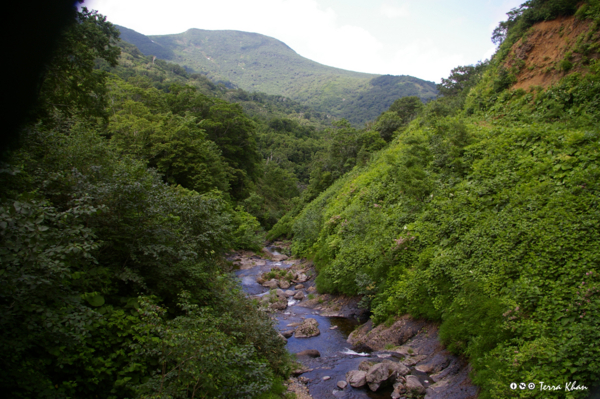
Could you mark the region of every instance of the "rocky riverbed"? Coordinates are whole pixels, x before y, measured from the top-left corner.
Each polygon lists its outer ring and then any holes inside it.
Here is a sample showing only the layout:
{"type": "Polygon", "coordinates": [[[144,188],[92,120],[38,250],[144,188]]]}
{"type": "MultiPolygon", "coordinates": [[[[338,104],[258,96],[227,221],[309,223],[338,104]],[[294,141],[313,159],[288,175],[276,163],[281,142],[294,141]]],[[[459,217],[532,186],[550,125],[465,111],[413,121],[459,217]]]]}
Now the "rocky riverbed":
{"type": "Polygon", "coordinates": [[[468,380],[469,366],[465,361],[447,352],[439,342],[435,324],[413,319],[408,316],[400,317],[391,325],[373,326],[366,311],[357,307],[359,298],[317,294],[314,283],[315,271],[310,262],[289,258],[284,253],[285,243],[278,243],[259,254],[248,252],[237,252],[229,258],[237,268],[236,272],[245,292],[273,314],[277,327],[286,341],[287,350],[296,354],[301,366],[288,382],[288,389],[301,399],[345,398],[349,399],[376,398],[406,398],[423,397],[427,399],[461,399],[476,398],[478,389],[468,380]]]}

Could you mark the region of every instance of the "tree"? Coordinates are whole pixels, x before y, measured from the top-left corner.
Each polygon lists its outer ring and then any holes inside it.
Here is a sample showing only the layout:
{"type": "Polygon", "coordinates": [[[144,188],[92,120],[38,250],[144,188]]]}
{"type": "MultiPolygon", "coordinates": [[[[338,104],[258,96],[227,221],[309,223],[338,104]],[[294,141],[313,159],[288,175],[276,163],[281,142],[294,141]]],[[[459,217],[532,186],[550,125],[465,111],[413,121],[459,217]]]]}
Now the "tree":
{"type": "Polygon", "coordinates": [[[64,31],[60,39],[59,44],[51,62],[46,67],[40,92],[39,103],[35,117],[40,117],[48,123],[52,120],[77,116],[88,118],[101,117],[106,118],[106,72],[94,69],[96,59],[100,58],[108,62],[112,67],[117,65],[120,49],[116,44],[120,32],[103,16],[95,11],[88,11],[85,7],[76,14],[76,23],[64,31]]]}
{"type": "Polygon", "coordinates": [[[403,124],[406,125],[413,119],[414,119],[423,108],[423,104],[420,98],[416,96],[410,96],[406,97],[403,97],[396,100],[392,104],[389,109],[389,111],[394,112],[401,118],[403,124]]]}
{"type": "Polygon", "coordinates": [[[444,96],[455,96],[466,91],[476,84],[481,74],[488,64],[487,62],[479,62],[475,65],[459,66],[451,70],[451,73],[447,79],[442,78],[441,83],[436,86],[440,94],[444,96]]]}
{"type": "Polygon", "coordinates": [[[398,129],[405,124],[402,118],[398,116],[396,112],[391,111],[387,111],[380,115],[374,127],[379,134],[381,138],[387,142],[389,142],[392,140],[394,132],[398,129]]]}

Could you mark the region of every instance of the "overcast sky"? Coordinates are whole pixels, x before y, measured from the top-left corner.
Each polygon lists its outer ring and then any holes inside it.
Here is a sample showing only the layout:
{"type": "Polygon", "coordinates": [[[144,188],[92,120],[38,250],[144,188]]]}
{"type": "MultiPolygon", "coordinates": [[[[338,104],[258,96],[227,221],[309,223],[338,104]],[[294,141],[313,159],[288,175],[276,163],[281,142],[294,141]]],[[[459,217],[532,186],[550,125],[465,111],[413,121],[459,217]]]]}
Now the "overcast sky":
{"type": "Polygon", "coordinates": [[[147,35],[156,35],[180,33],[192,28],[215,30],[236,30],[260,33],[281,40],[302,56],[323,64],[349,70],[379,74],[408,75],[436,82],[449,75],[450,70],[456,66],[472,64],[490,57],[495,49],[489,37],[499,22],[506,19],[506,13],[526,0],[220,0],[86,0],[83,6],[97,10],[112,22],[147,35]]]}

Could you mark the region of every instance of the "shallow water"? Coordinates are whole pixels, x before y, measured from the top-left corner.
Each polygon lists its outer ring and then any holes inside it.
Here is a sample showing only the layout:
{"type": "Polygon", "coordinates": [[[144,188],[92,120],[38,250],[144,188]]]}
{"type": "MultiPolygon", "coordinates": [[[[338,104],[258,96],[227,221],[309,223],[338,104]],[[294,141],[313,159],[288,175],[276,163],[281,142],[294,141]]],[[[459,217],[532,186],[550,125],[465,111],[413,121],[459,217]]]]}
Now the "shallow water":
{"type": "MultiPolygon", "coordinates": [[[[306,318],[315,318],[319,324],[320,335],[309,338],[297,338],[293,336],[289,338],[286,347],[290,353],[296,353],[309,349],[317,349],[322,357],[314,358],[303,357],[299,359],[306,368],[314,369],[301,375],[310,379],[307,385],[314,399],[336,398],[351,399],[390,399],[392,387],[381,387],[376,393],[366,389],[357,389],[347,386],[343,391],[337,388],[337,381],[345,381],[345,375],[348,371],[357,369],[361,361],[368,360],[379,360],[390,355],[379,352],[359,354],[350,350],[350,346],[346,341],[348,336],[358,324],[357,320],[346,318],[321,316],[318,311],[300,306],[297,301],[288,300],[288,307],[285,311],[274,313],[277,320],[276,327],[282,332],[296,328],[288,324],[299,323],[306,318]],[[329,380],[322,380],[326,376],[330,376],[329,380]],[[333,331],[331,326],[337,326],[333,331]]],[[[249,269],[236,271],[243,289],[249,295],[263,295],[270,290],[256,283],[256,278],[261,274],[268,271],[273,267],[288,268],[292,264],[285,261],[281,262],[274,262],[267,260],[265,266],[256,266],[249,269]]],[[[424,382],[427,376],[419,375],[413,371],[424,382]]]]}

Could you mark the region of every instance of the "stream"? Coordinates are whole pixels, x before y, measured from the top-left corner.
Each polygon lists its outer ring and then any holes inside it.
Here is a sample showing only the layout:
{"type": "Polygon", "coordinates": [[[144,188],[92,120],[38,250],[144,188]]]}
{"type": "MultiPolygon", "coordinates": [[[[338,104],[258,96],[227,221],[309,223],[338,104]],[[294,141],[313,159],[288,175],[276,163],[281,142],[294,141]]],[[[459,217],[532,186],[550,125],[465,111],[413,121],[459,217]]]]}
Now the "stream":
{"type": "MultiPolygon", "coordinates": [[[[287,309],[272,313],[276,320],[276,326],[281,333],[294,329],[294,323],[300,323],[306,318],[315,318],[319,325],[320,335],[308,338],[298,338],[291,336],[287,341],[286,347],[289,352],[296,353],[306,350],[316,350],[320,351],[320,357],[314,358],[302,356],[297,359],[309,370],[301,375],[309,380],[307,384],[310,393],[314,399],[336,398],[357,399],[364,399],[368,398],[377,399],[390,399],[393,387],[381,387],[376,393],[364,388],[353,388],[349,385],[342,390],[338,388],[337,382],[346,380],[346,373],[351,370],[356,370],[361,362],[365,360],[379,361],[399,354],[387,352],[359,353],[352,351],[347,341],[348,335],[361,323],[367,321],[340,317],[326,317],[321,315],[319,310],[302,306],[306,299],[300,302],[289,297],[287,309]]],[[[268,293],[269,289],[257,283],[256,278],[275,267],[285,269],[294,264],[293,260],[277,262],[259,258],[261,265],[242,269],[235,272],[241,282],[243,290],[250,296],[259,297],[268,293]]],[[[430,382],[427,375],[412,369],[412,374],[418,376],[422,384],[427,387],[430,382]]],[[[308,289],[314,286],[314,278],[310,278],[304,285],[303,291],[305,295],[309,294],[308,289]]],[[[282,255],[272,248],[267,248],[275,255],[282,255]]],[[[293,283],[289,290],[296,291],[293,283]]]]}

